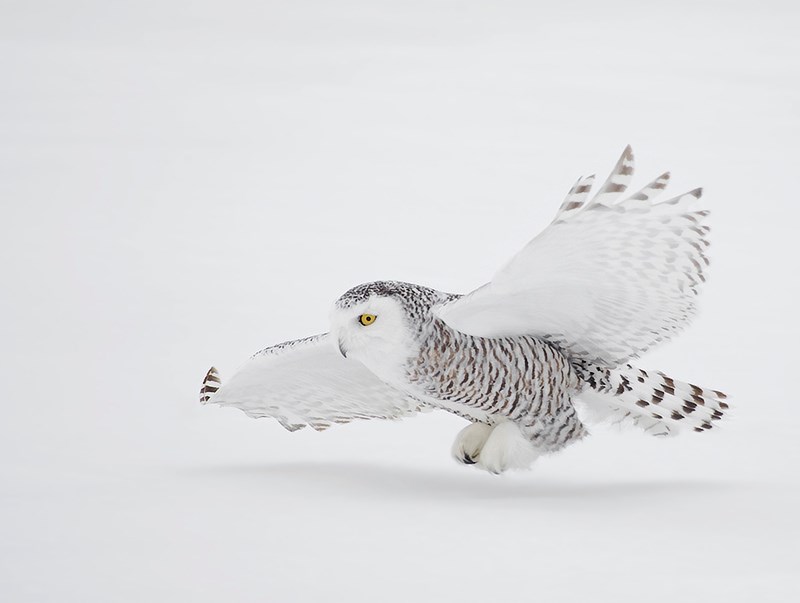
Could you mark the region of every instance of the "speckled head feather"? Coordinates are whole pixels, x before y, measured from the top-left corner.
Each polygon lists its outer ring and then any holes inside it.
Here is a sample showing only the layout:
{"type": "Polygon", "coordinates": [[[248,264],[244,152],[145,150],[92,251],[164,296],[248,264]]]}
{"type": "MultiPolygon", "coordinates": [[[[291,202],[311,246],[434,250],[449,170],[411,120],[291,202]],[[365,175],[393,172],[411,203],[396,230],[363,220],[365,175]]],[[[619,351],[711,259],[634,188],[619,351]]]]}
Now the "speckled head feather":
{"type": "Polygon", "coordinates": [[[393,298],[399,302],[409,317],[414,318],[428,316],[430,311],[435,305],[445,303],[457,299],[458,295],[446,293],[419,285],[397,281],[376,281],[356,286],[344,293],[335,303],[335,307],[342,310],[350,308],[366,301],[372,296],[393,298]]]}

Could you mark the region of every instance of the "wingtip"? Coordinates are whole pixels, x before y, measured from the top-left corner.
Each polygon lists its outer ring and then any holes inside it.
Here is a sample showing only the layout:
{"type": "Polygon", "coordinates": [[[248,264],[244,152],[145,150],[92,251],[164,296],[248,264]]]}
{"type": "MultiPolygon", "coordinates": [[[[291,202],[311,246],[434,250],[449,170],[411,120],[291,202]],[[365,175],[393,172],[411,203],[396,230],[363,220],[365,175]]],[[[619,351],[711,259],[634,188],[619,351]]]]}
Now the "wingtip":
{"type": "Polygon", "coordinates": [[[624,149],[618,161],[618,166],[626,165],[632,169],[635,159],[634,152],[631,145],[629,143],[624,149]]]}
{"type": "Polygon", "coordinates": [[[207,372],[204,378],[200,392],[200,402],[203,404],[207,403],[216,392],[217,392],[221,385],[221,379],[218,370],[212,366],[207,372]]]}
{"type": "Polygon", "coordinates": [[[671,178],[671,171],[666,171],[657,177],[653,182],[647,186],[650,187],[655,191],[661,191],[667,188],[671,178]]]}
{"type": "Polygon", "coordinates": [[[621,194],[625,192],[633,177],[635,161],[631,146],[627,145],[605,182],[589,202],[588,205],[611,205],[621,194]]]}

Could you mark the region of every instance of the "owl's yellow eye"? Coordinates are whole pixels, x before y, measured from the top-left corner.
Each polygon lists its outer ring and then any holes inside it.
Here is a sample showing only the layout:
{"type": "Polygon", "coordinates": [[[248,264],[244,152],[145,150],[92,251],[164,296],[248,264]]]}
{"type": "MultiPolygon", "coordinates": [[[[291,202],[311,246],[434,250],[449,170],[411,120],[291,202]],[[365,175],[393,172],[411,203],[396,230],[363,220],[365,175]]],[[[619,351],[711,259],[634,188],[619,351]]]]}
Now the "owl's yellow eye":
{"type": "Polygon", "coordinates": [[[378,316],[371,314],[363,314],[359,316],[358,321],[364,326],[369,326],[374,323],[378,316]]]}

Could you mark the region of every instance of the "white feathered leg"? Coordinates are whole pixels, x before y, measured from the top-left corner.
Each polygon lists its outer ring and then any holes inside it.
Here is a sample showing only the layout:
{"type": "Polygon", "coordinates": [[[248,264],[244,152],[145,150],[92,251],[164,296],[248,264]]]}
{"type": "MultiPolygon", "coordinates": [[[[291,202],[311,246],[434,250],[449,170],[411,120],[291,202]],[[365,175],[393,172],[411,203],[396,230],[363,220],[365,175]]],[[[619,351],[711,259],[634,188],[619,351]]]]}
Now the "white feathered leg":
{"type": "Polygon", "coordinates": [[[465,464],[476,464],[483,447],[493,430],[493,426],[484,423],[476,422],[470,424],[459,432],[452,447],[451,452],[456,461],[465,464]]]}
{"type": "Polygon", "coordinates": [[[528,469],[539,455],[538,451],[522,433],[517,425],[510,421],[503,421],[495,425],[485,442],[477,459],[477,466],[494,474],[498,474],[510,469],[528,469]]]}

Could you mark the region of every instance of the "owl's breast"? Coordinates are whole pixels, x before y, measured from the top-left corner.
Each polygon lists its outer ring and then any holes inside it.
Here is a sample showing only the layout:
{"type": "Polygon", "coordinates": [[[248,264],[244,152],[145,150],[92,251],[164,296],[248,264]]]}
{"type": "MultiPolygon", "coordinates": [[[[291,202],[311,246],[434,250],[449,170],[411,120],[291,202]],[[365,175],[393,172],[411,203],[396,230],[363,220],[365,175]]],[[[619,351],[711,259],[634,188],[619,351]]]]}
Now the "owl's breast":
{"type": "Polygon", "coordinates": [[[417,357],[411,359],[406,370],[409,392],[431,404],[481,420],[488,415],[500,415],[515,418],[543,407],[548,400],[568,397],[570,388],[575,384],[574,372],[567,359],[549,344],[532,337],[483,338],[470,336],[454,330],[441,323],[433,327],[424,340],[417,357]]]}

